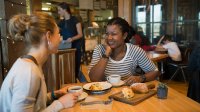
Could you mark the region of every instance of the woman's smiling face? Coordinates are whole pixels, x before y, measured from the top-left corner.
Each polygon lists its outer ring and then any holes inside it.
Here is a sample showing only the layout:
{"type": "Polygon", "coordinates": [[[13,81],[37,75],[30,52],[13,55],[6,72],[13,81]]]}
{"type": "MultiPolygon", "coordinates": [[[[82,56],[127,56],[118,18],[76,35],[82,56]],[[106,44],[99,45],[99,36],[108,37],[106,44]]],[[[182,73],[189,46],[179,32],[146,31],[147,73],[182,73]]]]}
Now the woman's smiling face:
{"type": "Polygon", "coordinates": [[[121,28],[120,30],[120,26],[118,25],[108,25],[106,31],[106,41],[108,45],[109,45],[111,49],[114,49],[119,47],[123,45],[124,45],[125,41],[124,43],[124,39],[126,38],[126,35],[123,34],[121,28]]]}

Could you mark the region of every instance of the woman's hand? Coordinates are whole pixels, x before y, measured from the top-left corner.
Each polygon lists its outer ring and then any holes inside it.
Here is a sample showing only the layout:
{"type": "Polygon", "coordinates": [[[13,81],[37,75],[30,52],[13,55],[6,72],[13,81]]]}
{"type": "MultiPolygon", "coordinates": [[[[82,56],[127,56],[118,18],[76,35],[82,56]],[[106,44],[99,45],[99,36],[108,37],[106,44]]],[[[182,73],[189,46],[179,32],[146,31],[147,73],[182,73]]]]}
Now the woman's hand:
{"type": "Polygon", "coordinates": [[[128,85],[132,85],[134,83],[138,83],[142,82],[141,76],[130,76],[129,78],[125,80],[125,84],[128,85]]]}
{"type": "Polygon", "coordinates": [[[105,49],[105,55],[109,57],[111,55],[112,51],[112,50],[108,44],[107,43],[106,41],[103,45],[105,49]]]}
{"type": "Polygon", "coordinates": [[[56,98],[60,98],[62,96],[66,94],[69,87],[70,86],[67,86],[58,90],[54,91],[54,93],[56,97],[56,98]]]}
{"type": "Polygon", "coordinates": [[[72,41],[73,43],[73,39],[72,38],[68,38],[66,41],[71,43],[72,41]]]}
{"type": "Polygon", "coordinates": [[[78,96],[82,93],[68,93],[63,96],[59,98],[59,101],[63,104],[64,108],[68,108],[71,107],[77,102],[78,98],[78,96]]]}

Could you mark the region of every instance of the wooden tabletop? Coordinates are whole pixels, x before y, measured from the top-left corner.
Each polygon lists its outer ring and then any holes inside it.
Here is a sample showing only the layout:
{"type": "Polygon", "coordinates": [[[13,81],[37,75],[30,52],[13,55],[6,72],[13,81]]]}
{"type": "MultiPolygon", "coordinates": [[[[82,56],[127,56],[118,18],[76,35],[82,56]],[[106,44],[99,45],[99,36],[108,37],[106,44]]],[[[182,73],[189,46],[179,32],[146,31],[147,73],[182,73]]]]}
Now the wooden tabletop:
{"type": "Polygon", "coordinates": [[[148,51],[147,54],[150,59],[155,62],[157,62],[162,61],[162,60],[167,58],[168,56],[168,54],[164,53],[158,53],[154,51],[148,51]]]}
{"type": "MultiPolygon", "coordinates": [[[[103,108],[91,109],[87,109],[81,108],[80,103],[81,102],[76,103],[74,107],[62,110],[61,112],[200,112],[200,104],[194,101],[180,93],[173,89],[169,87],[168,88],[168,98],[166,99],[158,99],[156,95],[155,95],[136,105],[131,105],[120,102],[114,100],[111,106],[111,108],[107,109],[103,108]]],[[[120,91],[124,87],[120,87],[116,88],[112,88],[108,93],[101,95],[88,95],[90,96],[102,99],[103,100],[107,100],[110,95],[120,91]]],[[[158,84],[158,81],[150,82],[153,83],[156,85],[158,84]]]]}

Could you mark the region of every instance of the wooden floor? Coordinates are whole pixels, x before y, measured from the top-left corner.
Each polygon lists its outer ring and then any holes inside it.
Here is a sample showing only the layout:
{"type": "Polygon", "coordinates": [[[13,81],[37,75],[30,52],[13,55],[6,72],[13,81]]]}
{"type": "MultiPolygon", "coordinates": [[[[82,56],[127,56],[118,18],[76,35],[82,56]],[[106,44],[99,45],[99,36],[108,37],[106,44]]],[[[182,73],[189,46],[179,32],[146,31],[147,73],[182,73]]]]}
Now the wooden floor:
{"type": "MultiPolygon", "coordinates": [[[[167,85],[172,88],[185,95],[186,97],[187,95],[188,84],[183,82],[171,81],[167,84],[167,85]]],[[[86,78],[89,83],[90,81],[88,74],[88,66],[87,65],[83,65],[82,64],[81,69],[86,78]]],[[[169,80],[165,80],[161,82],[167,83],[168,81],[169,80]]]]}

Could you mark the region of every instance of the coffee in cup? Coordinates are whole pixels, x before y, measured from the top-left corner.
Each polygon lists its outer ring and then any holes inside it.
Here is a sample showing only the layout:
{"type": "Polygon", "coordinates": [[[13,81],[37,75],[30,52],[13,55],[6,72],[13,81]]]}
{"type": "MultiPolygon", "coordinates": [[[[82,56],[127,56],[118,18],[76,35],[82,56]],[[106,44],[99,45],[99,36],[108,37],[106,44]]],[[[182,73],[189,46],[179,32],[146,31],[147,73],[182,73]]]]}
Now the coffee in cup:
{"type": "Polygon", "coordinates": [[[68,88],[68,92],[71,93],[79,92],[83,92],[83,90],[82,86],[72,86],[68,88]]]}
{"type": "Polygon", "coordinates": [[[107,81],[111,83],[112,84],[116,84],[120,82],[121,80],[121,76],[119,75],[111,75],[107,77],[107,81]]]}

